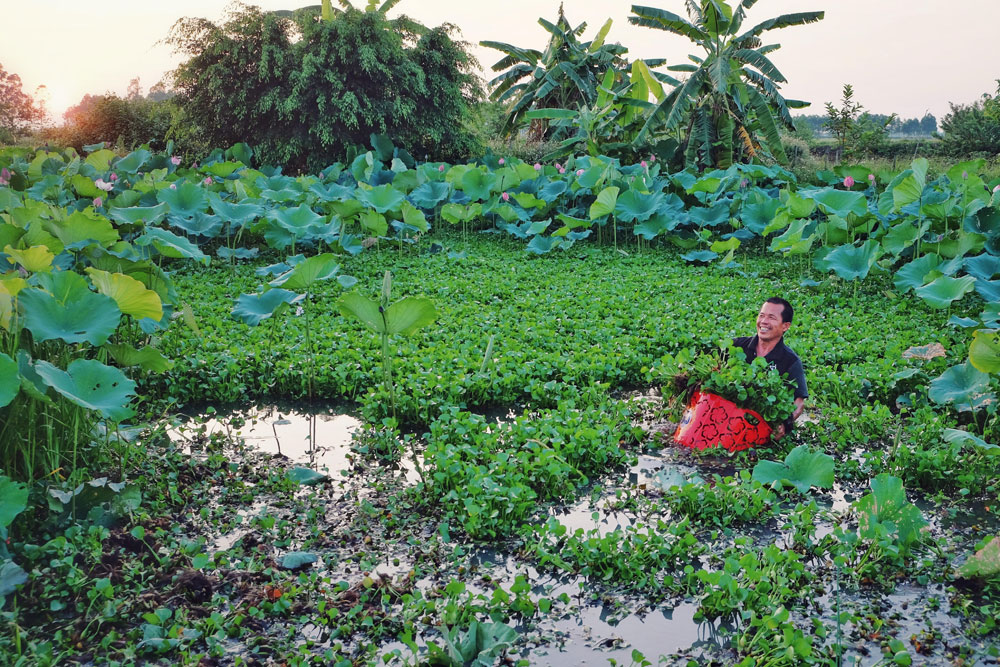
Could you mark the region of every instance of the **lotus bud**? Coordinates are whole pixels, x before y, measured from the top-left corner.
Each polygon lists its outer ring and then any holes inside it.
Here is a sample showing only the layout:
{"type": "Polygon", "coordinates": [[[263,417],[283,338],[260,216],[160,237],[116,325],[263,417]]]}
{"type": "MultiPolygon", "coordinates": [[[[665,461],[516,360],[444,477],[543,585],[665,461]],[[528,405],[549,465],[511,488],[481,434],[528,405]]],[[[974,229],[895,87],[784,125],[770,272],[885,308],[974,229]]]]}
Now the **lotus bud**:
{"type": "Polygon", "coordinates": [[[445,168],[444,165],[439,165],[438,170],[440,172],[444,172],[445,168]]]}
{"type": "Polygon", "coordinates": [[[584,169],[581,168],[576,171],[576,176],[579,177],[583,175],[584,173],[584,169]]]}
{"type": "Polygon", "coordinates": [[[646,168],[648,168],[648,163],[644,160],[643,159],[640,163],[640,166],[645,169],[646,168]]]}
{"type": "Polygon", "coordinates": [[[968,178],[968,172],[964,170],[963,169],[962,175],[961,175],[963,180],[967,180],[968,178]]]}
{"type": "Polygon", "coordinates": [[[999,184],[995,186],[992,191],[994,193],[1000,192],[1000,184],[999,184]]]}
{"type": "Polygon", "coordinates": [[[110,175],[109,179],[112,183],[118,180],[118,177],[116,173],[112,172],[110,175]]]}
{"type": "Polygon", "coordinates": [[[562,169],[562,165],[561,164],[557,162],[554,166],[558,169],[562,169]]]}
{"type": "Polygon", "coordinates": [[[536,162],[534,165],[534,169],[537,171],[539,171],[542,169],[542,165],[541,164],[536,162]]]}
{"type": "Polygon", "coordinates": [[[168,189],[175,190],[177,189],[176,183],[171,183],[168,189]]]}
{"type": "Polygon", "coordinates": [[[198,164],[197,162],[193,162],[192,165],[192,169],[197,169],[199,165],[198,164]]]}
{"type": "Polygon", "coordinates": [[[4,179],[5,180],[9,180],[11,176],[11,172],[5,167],[3,167],[0,171],[0,178],[4,179]]]}
{"type": "Polygon", "coordinates": [[[505,202],[509,201],[510,196],[507,192],[503,192],[501,196],[502,200],[505,202]]]}
{"type": "Polygon", "coordinates": [[[876,180],[876,176],[875,175],[870,173],[868,176],[868,180],[873,184],[874,184],[876,180]]]}
{"type": "Polygon", "coordinates": [[[749,183],[748,179],[743,178],[745,179],[741,179],[740,184],[740,188],[744,188],[748,187],[749,183]]]}
{"type": "Polygon", "coordinates": [[[212,185],[213,181],[211,177],[206,177],[203,182],[206,186],[212,185]]]}
{"type": "Polygon", "coordinates": [[[102,206],[103,202],[101,197],[98,197],[93,199],[93,207],[95,208],[99,208],[102,206]]]}
{"type": "Polygon", "coordinates": [[[848,176],[843,179],[843,184],[845,188],[852,188],[855,183],[855,181],[852,176],[848,176]]]}
{"type": "Polygon", "coordinates": [[[656,159],[656,156],[652,154],[651,154],[649,159],[650,163],[655,163],[656,159]]]}
{"type": "Polygon", "coordinates": [[[175,166],[179,166],[181,163],[181,158],[178,156],[172,156],[170,159],[171,163],[175,166]]]}
{"type": "Polygon", "coordinates": [[[502,158],[499,158],[498,163],[501,167],[502,166],[505,164],[505,159],[501,157],[502,158]]]}
{"type": "Polygon", "coordinates": [[[566,170],[565,168],[561,167],[558,169],[558,173],[563,174],[565,174],[566,170]]]}

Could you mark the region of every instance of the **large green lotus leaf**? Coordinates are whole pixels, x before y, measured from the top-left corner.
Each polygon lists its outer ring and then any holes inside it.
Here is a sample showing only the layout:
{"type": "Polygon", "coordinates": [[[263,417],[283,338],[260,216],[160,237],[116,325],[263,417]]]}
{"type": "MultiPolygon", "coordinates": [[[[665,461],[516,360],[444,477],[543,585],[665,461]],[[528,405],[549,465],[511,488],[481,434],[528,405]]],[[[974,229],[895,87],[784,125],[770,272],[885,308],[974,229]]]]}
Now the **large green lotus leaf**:
{"type": "Polygon", "coordinates": [[[166,357],[157,349],[148,345],[138,350],[129,344],[114,344],[108,346],[108,350],[117,364],[124,367],[138,366],[147,371],[160,373],[168,371],[174,366],[174,362],[166,357]]]}
{"type": "Polygon", "coordinates": [[[924,185],[918,181],[914,174],[910,173],[899,181],[892,189],[892,194],[893,210],[900,211],[903,207],[920,199],[923,191],[924,185]]]}
{"type": "Polygon", "coordinates": [[[460,187],[472,201],[485,201],[491,197],[493,188],[496,184],[496,177],[492,174],[484,171],[478,168],[471,168],[461,178],[460,187]]]}
{"type": "Polygon", "coordinates": [[[97,187],[93,179],[78,173],[72,176],[70,183],[79,196],[85,198],[92,198],[103,197],[106,193],[97,187]]]}
{"type": "Polygon", "coordinates": [[[710,262],[717,258],[720,255],[710,250],[699,250],[690,252],[681,255],[681,258],[688,262],[694,263],[695,262],[710,262]]]}
{"type": "Polygon", "coordinates": [[[22,291],[19,296],[20,305],[24,313],[24,324],[31,332],[36,342],[61,339],[68,343],[88,342],[93,345],[103,345],[119,324],[121,313],[114,300],[104,295],[86,291],[65,304],[43,290],[31,288],[22,291]]]}
{"type": "Polygon", "coordinates": [[[540,209],[545,207],[546,203],[545,201],[528,192],[524,192],[514,194],[513,197],[520,206],[526,210],[535,209],[540,209]]]}
{"type": "Polygon", "coordinates": [[[1000,331],[992,329],[979,329],[974,333],[972,342],[970,346],[969,361],[975,368],[984,373],[1000,373],[1000,331]]]}
{"type": "Polygon", "coordinates": [[[418,230],[426,234],[430,227],[423,212],[405,200],[402,205],[403,221],[405,224],[418,230]]]}
{"type": "Polygon", "coordinates": [[[236,304],[231,313],[233,318],[252,326],[256,326],[266,319],[271,317],[285,308],[301,302],[305,296],[285,289],[271,289],[262,293],[254,294],[240,294],[236,304]]]}
{"type": "Polygon", "coordinates": [[[940,404],[952,404],[961,412],[971,411],[993,401],[995,397],[990,391],[990,379],[988,374],[981,371],[968,362],[964,362],[948,369],[937,378],[930,382],[928,395],[931,400],[940,404]]]}
{"type": "Polygon", "coordinates": [[[19,240],[25,233],[25,230],[8,223],[0,222],[0,248],[10,245],[16,248],[19,240]]]}
{"type": "MultiPolygon", "coordinates": [[[[975,290],[986,302],[1000,302],[1000,280],[991,280],[975,279],[975,290]]],[[[966,276],[965,277],[970,278],[973,276],[966,276]]]]}
{"type": "Polygon", "coordinates": [[[753,470],[752,478],[766,485],[776,482],[793,486],[801,493],[808,493],[811,487],[824,488],[832,488],[834,481],[834,461],[832,457],[822,452],[811,452],[807,445],[799,445],[788,454],[783,463],[772,461],[760,461],[753,470]]]}
{"type": "Polygon", "coordinates": [[[614,212],[620,190],[617,186],[610,186],[603,189],[592,204],[589,213],[591,220],[597,219],[609,215],[614,212]]]}
{"type": "Polygon", "coordinates": [[[122,313],[129,315],[138,320],[147,317],[158,321],[163,318],[162,301],[156,292],[149,289],[140,281],[122,273],[111,273],[88,266],[85,270],[90,277],[92,282],[99,292],[114,299],[122,313]]]}
{"type": "Polygon", "coordinates": [[[988,443],[980,438],[964,430],[958,429],[947,428],[942,430],[942,439],[949,443],[958,444],[962,446],[969,445],[992,454],[1000,453],[1000,447],[994,444],[988,443]]]}
{"type": "Polygon", "coordinates": [[[663,200],[663,195],[659,193],[644,194],[636,190],[630,189],[620,195],[617,200],[615,208],[615,215],[624,222],[642,222],[647,220],[655,214],[663,200]]]}
{"type": "Polygon", "coordinates": [[[470,220],[477,216],[481,213],[481,205],[477,203],[469,206],[465,206],[455,203],[446,203],[441,210],[441,217],[449,223],[454,224],[470,220]]]}
{"type": "Polygon", "coordinates": [[[741,244],[740,238],[732,236],[728,239],[714,241],[710,246],[710,250],[717,253],[723,253],[733,251],[739,248],[741,244]]]}
{"type": "Polygon", "coordinates": [[[743,207],[740,214],[743,225],[758,235],[762,235],[764,230],[771,222],[774,218],[781,204],[780,200],[773,198],[769,198],[762,202],[747,205],[743,207]]]}
{"type": "Polygon", "coordinates": [[[109,216],[114,220],[122,224],[128,224],[133,225],[143,223],[147,225],[155,225],[162,221],[166,216],[169,210],[168,204],[164,203],[160,203],[155,206],[147,207],[114,207],[109,210],[109,216]]]}
{"type": "Polygon", "coordinates": [[[16,517],[27,508],[29,493],[28,487],[20,482],[11,480],[4,475],[0,475],[0,538],[6,540],[8,533],[8,528],[16,517]]]}
{"type": "Polygon", "coordinates": [[[451,192],[451,188],[449,184],[445,182],[435,181],[427,182],[413,190],[410,194],[410,198],[413,203],[419,207],[425,209],[433,209],[440,203],[448,199],[451,192]]]}
{"type": "Polygon", "coordinates": [[[19,391],[20,384],[18,364],[13,358],[4,353],[0,352],[0,408],[10,404],[17,395],[19,391]]]}
{"type": "Polygon", "coordinates": [[[47,246],[43,245],[32,246],[25,249],[16,249],[9,245],[4,247],[4,253],[10,256],[14,263],[21,265],[25,270],[31,273],[47,272],[51,271],[53,262],[55,255],[51,252],[47,246]]]}
{"type": "Polygon", "coordinates": [[[134,240],[135,245],[144,246],[153,245],[163,256],[173,258],[187,258],[196,260],[206,265],[210,262],[210,258],[203,253],[200,249],[189,240],[162,228],[153,227],[147,229],[143,235],[134,240]]]}
{"type": "Polygon", "coordinates": [[[1000,573],[1000,535],[992,539],[980,550],[971,555],[962,566],[956,571],[961,578],[996,579],[1000,573]]]}
{"type": "Polygon", "coordinates": [[[901,479],[883,472],[871,480],[870,485],[872,492],[854,503],[859,515],[859,536],[863,539],[878,540],[883,531],[894,536],[898,544],[905,549],[919,539],[921,529],[928,525],[918,508],[907,500],[901,479]]]}
{"type": "Polygon", "coordinates": [[[278,222],[285,229],[299,236],[307,232],[309,228],[325,222],[325,218],[317,214],[305,203],[297,207],[272,210],[268,215],[278,222]]]}
{"type": "Polygon", "coordinates": [[[924,286],[915,288],[915,293],[933,308],[942,309],[948,308],[952,303],[974,289],[976,285],[976,279],[971,276],[964,276],[960,278],[954,278],[947,276],[941,276],[924,286]]]}
{"type": "Polygon", "coordinates": [[[984,235],[971,233],[960,232],[958,238],[948,238],[939,242],[931,243],[929,242],[923,245],[929,252],[934,252],[946,258],[958,258],[967,254],[981,252],[985,246],[987,239],[984,235]]]}
{"type": "Polygon", "coordinates": [[[908,221],[903,221],[893,226],[883,237],[882,240],[883,247],[893,255],[899,256],[905,249],[909,247],[922,235],[926,232],[929,227],[929,221],[918,226],[908,221]]]}
{"type": "Polygon", "coordinates": [[[812,198],[816,201],[824,212],[846,219],[850,213],[860,217],[865,215],[868,211],[866,199],[864,193],[859,192],[829,189],[823,189],[813,194],[812,198]]]}
{"type": "Polygon", "coordinates": [[[990,280],[998,273],[1000,273],[1000,257],[986,253],[980,255],[966,258],[964,266],[967,272],[974,277],[984,280],[990,280]]]}
{"type": "Polygon", "coordinates": [[[273,287],[281,287],[291,290],[306,290],[310,288],[317,282],[335,277],[340,267],[336,260],[336,256],[332,253],[323,253],[309,258],[297,264],[289,271],[272,280],[269,285],[273,287]]]}
{"type": "Polygon", "coordinates": [[[795,193],[789,193],[784,203],[784,209],[790,217],[795,219],[808,217],[812,214],[816,207],[816,202],[814,199],[805,197],[795,193]]]}
{"type": "Polygon", "coordinates": [[[16,591],[18,586],[27,583],[29,577],[25,570],[12,560],[5,559],[0,567],[0,602],[3,602],[4,597],[16,591]]]}
{"type": "Polygon", "coordinates": [[[280,563],[281,568],[291,570],[297,570],[317,562],[319,557],[313,553],[303,552],[290,552],[283,556],[280,563]]]}
{"type": "Polygon", "coordinates": [[[700,227],[713,227],[726,222],[730,221],[730,206],[728,201],[721,201],[710,207],[692,207],[688,212],[691,222],[700,227]]]}
{"type": "Polygon", "coordinates": [[[633,230],[634,234],[647,240],[651,240],[657,236],[668,231],[672,231],[679,224],[680,220],[676,217],[669,214],[660,213],[654,216],[645,222],[635,226],[633,230]]]}
{"type": "Polygon", "coordinates": [[[338,307],[341,313],[346,317],[355,319],[363,323],[377,333],[386,333],[386,326],[378,302],[356,292],[350,292],[341,295],[338,301],[338,307]]]}
{"type": "Polygon", "coordinates": [[[160,189],[157,193],[157,201],[168,204],[172,213],[184,217],[189,217],[198,212],[204,212],[207,208],[206,191],[200,186],[186,182],[178,185],[176,189],[166,188],[160,189]]]}
{"type": "Polygon", "coordinates": [[[174,285],[169,276],[158,266],[149,260],[132,260],[108,254],[93,258],[92,263],[95,268],[114,273],[122,273],[138,280],[145,286],[158,294],[163,304],[176,304],[179,298],[174,285]]]}
{"type": "Polygon", "coordinates": [[[930,273],[936,269],[940,263],[940,258],[933,254],[927,254],[902,266],[896,274],[894,278],[894,285],[900,292],[904,293],[922,286],[926,284],[926,279],[930,273]]]}
{"type": "Polygon", "coordinates": [[[111,150],[102,148],[89,154],[85,161],[85,163],[94,167],[99,172],[106,172],[110,167],[111,161],[117,158],[116,154],[111,150]]]}
{"type": "Polygon", "coordinates": [[[525,247],[526,251],[539,255],[545,254],[562,245],[565,239],[558,236],[543,236],[537,233],[525,247]]]}
{"type": "Polygon", "coordinates": [[[313,486],[330,480],[329,476],[318,472],[312,469],[303,467],[294,467],[288,471],[287,476],[290,481],[303,486],[313,486]]]}
{"type": "Polygon", "coordinates": [[[173,226],[185,231],[188,235],[200,236],[208,238],[217,238],[222,229],[223,221],[219,216],[199,212],[190,218],[179,217],[171,214],[168,218],[169,223],[173,226]]]}
{"type": "Polygon", "coordinates": [[[68,305],[75,300],[86,297],[91,291],[86,279],[82,276],[72,271],[55,271],[50,273],[40,274],[36,277],[36,285],[54,297],[61,305],[68,305]]]}
{"type": "Polygon", "coordinates": [[[129,174],[135,174],[152,156],[149,150],[139,148],[118,161],[114,165],[115,171],[129,174]]]}
{"type": "Polygon", "coordinates": [[[860,246],[842,245],[832,250],[825,258],[826,263],[837,275],[846,280],[853,280],[865,278],[881,253],[881,247],[877,241],[869,240],[860,246]]]}
{"type": "Polygon", "coordinates": [[[218,162],[203,166],[200,170],[204,173],[224,179],[230,176],[236,171],[246,166],[238,162],[218,162]]]}
{"type": "Polygon", "coordinates": [[[77,359],[68,365],[66,372],[45,361],[38,361],[35,365],[36,371],[50,386],[73,403],[85,408],[99,411],[106,418],[118,421],[128,418],[135,413],[127,406],[135,392],[136,383],[125,376],[121,370],[103,364],[95,360],[77,359]]]}
{"type": "Polygon", "coordinates": [[[105,248],[120,240],[119,234],[109,220],[99,215],[89,215],[78,210],[63,221],[46,224],[46,229],[58,238],[67,246],[86,241],[95,241],[105,248]]]}
{"type": "Polygon", "coordinates": [[[717,191],[721,182],[720,178],[716,176],[710,176],[706,174],[697,179],[687,190],[688,194],[693,194],[697,192],[708,192],[713,193],[717,191]]]}
{"type": "Polygon", "coordinates": [[[388,334],[396,334],[409,335],[437,319],[437,313],[433,302],[429,299],[417,297],[406,297],[389,306],[385,313],[385,317],[388,334]]]}
{"type": "Polygon", "coordinates": [[[223,201],[217,193],[213,192],[209,194],[209,203],[214,213],[234,226],[241,227],[259,218],[264,212],[262,207],[256,204],[244,202],[234,203],[223,201]]]}
{"type": "Polygon", "coordinates": [[[343,201],[334,201],[329,204],[333,211],[343,219],[348,219],[364,210],[363,204],[355,199],[348,199],[343,201]]]}
{"type": "MultiPolygon", "coordinates": [[[[816,235],[803,238],[805,230],[810,221],[804,219],[794,219],[784,233],[774,238],[769,246],[770,250],[778,252],[785,251],[789,254],[802,254],[808,252],[816,235]]],[[[717,250],[713,246],[712,250],[717,250]]]]}

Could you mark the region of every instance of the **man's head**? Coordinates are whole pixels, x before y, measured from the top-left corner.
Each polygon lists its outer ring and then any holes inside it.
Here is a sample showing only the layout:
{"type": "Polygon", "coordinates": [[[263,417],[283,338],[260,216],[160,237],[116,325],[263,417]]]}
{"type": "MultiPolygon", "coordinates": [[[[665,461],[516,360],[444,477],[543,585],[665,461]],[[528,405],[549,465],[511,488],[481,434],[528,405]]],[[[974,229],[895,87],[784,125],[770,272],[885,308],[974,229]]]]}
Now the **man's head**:
{"type": "Polygon", "coordinates": [[[756,322],[758,338],[765,342],[779,340],[789,328],[792,322],[794,311],[788,301],[778,297],[773,297],[766,300],[759,311],[756,322]]]}

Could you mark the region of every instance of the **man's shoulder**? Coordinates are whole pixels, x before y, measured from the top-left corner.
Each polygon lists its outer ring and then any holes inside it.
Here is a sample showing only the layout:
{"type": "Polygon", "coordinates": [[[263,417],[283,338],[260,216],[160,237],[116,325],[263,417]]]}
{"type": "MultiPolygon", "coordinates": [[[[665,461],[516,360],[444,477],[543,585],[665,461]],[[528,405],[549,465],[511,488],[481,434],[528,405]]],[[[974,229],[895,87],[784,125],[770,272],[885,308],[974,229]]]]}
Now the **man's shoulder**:
{"type": "Polygon", "coordinates": [[[746,347],[750,342],[753,338],[751,335],[746,337],[737,337],[733,339],[733,345],[740,347],[746,347]]]}
{"type": "Polygon", "coordinates": [[[782,354],[786,356],[795,361],[801,362],[801,359],[797,353],[789,346],[782,340],[780,344],[782,350],[782,354]]]}

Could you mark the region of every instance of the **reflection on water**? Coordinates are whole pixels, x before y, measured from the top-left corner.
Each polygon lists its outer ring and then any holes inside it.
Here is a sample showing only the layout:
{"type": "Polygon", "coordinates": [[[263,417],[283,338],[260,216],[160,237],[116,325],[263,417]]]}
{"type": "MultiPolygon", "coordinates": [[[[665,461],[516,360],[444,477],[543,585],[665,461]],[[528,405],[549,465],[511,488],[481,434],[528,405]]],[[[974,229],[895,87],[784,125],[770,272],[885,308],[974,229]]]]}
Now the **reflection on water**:
{"type": "Polygon", "coordinates": [[[213,417],[188,418],[181,426],[170,430],[170,437],[178,442],[184,442],[193,448],[196,444],[217,434],[242,440],[249,446],[260,451],[283,456],[294,462],[322,471],[335,472],[347,469],[350,464],[348,457],[354,432],[363,424],[358,418],[332,409],[307,411],[303,408],[269,405],[218,413],[213,417]]]}

